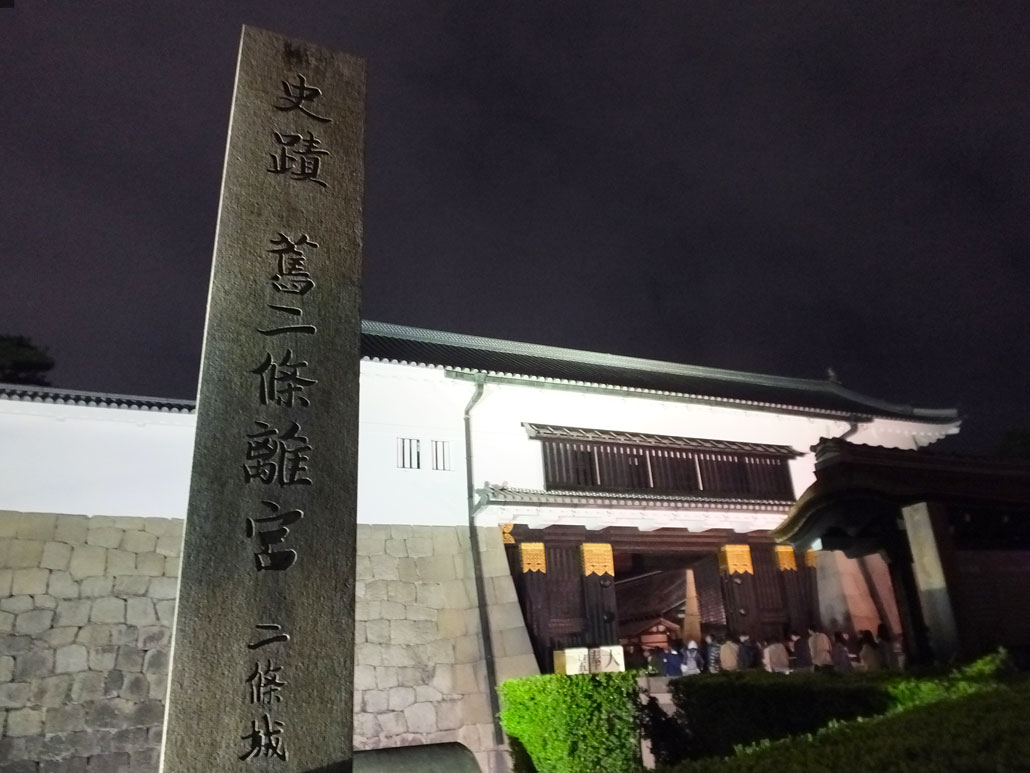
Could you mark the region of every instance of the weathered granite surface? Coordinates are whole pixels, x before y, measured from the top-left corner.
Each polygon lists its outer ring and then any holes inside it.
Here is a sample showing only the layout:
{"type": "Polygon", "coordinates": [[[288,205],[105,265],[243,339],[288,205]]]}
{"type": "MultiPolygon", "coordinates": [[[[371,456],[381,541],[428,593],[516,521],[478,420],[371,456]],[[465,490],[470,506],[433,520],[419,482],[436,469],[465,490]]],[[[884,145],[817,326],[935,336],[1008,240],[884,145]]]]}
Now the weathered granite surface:
{"type": "Polygon", "coordinates": [[[360,59],[247,25],[242,32],[223,175],[196,412],[197,422],[172,655],[162,768],[165,773],[195,773],[200,770],[305,773],[352,759],[353,575],[356,517],[365,65],[360,59]]]}

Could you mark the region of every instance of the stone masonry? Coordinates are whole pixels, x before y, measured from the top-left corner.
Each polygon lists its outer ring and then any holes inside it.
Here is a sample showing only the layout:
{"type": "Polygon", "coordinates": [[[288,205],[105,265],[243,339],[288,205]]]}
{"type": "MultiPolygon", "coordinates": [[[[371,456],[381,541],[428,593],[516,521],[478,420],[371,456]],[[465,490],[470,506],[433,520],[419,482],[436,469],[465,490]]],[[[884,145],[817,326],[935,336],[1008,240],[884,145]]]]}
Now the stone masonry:
{"type": "MultiPolygon", "coordinates": [[[[173,519],[0,513],[0,773],[157,773],[183,521],[173,519]]],[[[484,772],[504,773],[508,760],[495,742],[468,529],[459,527],[361,526],[358,531],[355,702],[355,749],[460,741],[475,752],[484,772]]],[[[497,528],[478,530],[496,673],[499,680],[537,672],[497,528]]]]}
{"type": "Polygon", "coordinates": [[[108,773],[157,770],[171,629],[173,621],[182,530],[182,521],[156,518],[119,518],[0,513],[0,773],[108,773]]]}
{"type": "MultiPolygon", "coordinates": [[[[459,741],[475,752],[483,772],[500,773],[507,770],[507,757],[495,740],[468,528],[437,526],[360,526],[358,531],[356,589],[355,749],[459,741]]],[[[479,531],[483,575],[498,679],[538,673],[507,564],[499,529],[479,531]]]]}

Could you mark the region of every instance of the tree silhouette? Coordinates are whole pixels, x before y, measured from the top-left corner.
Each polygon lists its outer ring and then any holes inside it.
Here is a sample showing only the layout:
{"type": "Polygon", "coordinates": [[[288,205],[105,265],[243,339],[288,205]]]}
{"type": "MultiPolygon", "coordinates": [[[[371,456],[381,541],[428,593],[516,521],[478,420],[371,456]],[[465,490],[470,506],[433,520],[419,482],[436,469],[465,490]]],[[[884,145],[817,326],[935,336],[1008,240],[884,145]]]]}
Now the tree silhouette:
{"type": "Polygon", "coordinates": [[[0,335],[0,382],[10,384],[48,386],[49,382],[45,374],[54,367],[54,360],[50,357],[45,348],[37,346],[28,337],[20,336],[0,335]]]}

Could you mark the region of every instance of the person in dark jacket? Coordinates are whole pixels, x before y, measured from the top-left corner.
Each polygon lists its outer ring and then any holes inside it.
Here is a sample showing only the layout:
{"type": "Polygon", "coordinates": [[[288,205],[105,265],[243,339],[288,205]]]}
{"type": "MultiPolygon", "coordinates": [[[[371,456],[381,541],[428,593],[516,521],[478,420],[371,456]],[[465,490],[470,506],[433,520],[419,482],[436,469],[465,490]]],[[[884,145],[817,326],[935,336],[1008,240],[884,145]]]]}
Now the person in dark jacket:
{"type": "Polygon", "coordinates": [[[849,673],[853,670],[853,666],[848,647],[848,638],[840,631],[834,632],[834,642],[832,648],[832,657],[834,670],[841,673],[849,673]]]}
{"type": "Polygon", "coordinates": [[[794,657],[794,671],[809,672],[813,671],[813,667],[811,651],[807,635],[803,636],[796,631],[792,631],[790,636],[791,644],[794,657]]]}
{"type": "Polygon", "coordinates": [[[880,623],[877,630],[876,641],[880,654],[882,664],[884,668],[892,670],[898,669],[899,665],[899,661],[895,644],[888,625],[884,623],[880,623]]]}
{"type": "Polygon", "coordinates": [[[646,669],[648,665],[647,660],[643,652],[639,650],[635,644],[628,644],[625,648],[625,666],[627,670],[641,670],[646,669]]]}
{"type": "Polygon", "coordinates": [[[740,634],[740,645],[738,653],[738,666],[740,670],[746,670],[762,667],[762,658],[761,651],[748,634],[740,634]]]}
{"type": "Polygon", "coordinates": [[[665,656],[664,665],[664,675],[671,677],[678,677],[682,676],[682,672],[683,656],[680,650],[679,643],[671,644],[669,649],[665,656]]]}

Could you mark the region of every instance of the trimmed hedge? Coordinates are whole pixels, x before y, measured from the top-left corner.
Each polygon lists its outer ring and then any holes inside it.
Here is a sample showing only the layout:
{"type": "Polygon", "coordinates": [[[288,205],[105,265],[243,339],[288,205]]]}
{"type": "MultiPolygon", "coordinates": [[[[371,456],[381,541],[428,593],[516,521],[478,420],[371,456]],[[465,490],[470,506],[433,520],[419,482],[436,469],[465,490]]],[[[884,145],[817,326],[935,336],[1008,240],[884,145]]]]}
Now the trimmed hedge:
{"type": "Polygon", "coordinates": [[[846,773],[875,770],[887,773],[922,773],[926,771],[1020,771],[1030,769],[1030,735],[1027,731],[1027,718],[1030,714],[1030,684],[1024,682],[1010,689],[999,685],[972,694],[874,718],[833,726],[817,734],[776,741],[727,759],[713,759],[685,762],[668,773],[781,773],[792,770],[823,771],[846,773]]]}
{"type": "Polygon", "coordinates": [[[701,681],[679,680],[672,684],[674,700],[679,707],[675,716],[691,734],[688,756],[694,758],[749,753],[748,743],[760,748],[787,736],[811,737],[811,733],[822,728],[838,727],[850,720],[886,713],[894,714],[946,700],[952,700],[995,688],[999,680],[1012,666],[1004,649],[947,673],[938,672],[912,676],[891,672],[842,676],[833,674],[808,674],[776,675],[753,673],[727,675],[732,689],[717,686],[719,677],[709,681],[706,688],[701,681]],[[747,726],[718,727],[717,714],[705,713],[705,709],[721,710],[736,701],[736,715],[751,721],[747,726]]]}
{"type": "Polygon", "coordinates": [[[904,710],[936,701],[969,695],[996,684],[1002,676],[1015,673],[1008,653],[1003,647],[994,653],[985,656],[967,665],[941,675],[926,675],[916,678],[900,678],[889,681],[886,685],[886,689],[891,698],[893,710],[904,710]]]}
{"type": "MultiPolygon", "coordinates": [[[[658,762],[669,766],[685,758],[723,757],[737,750],[736,758],[700,760],[671,770],[680,771],[731,770],[754,771],[794,769],[861,770],[881,768],[893,770],[952,769],[936,751],[923,747],[940,745],[931,730],[955,733],[951,727],[909,725],[884,749],[837,748],[857,732],[862,744],[877,745],[861,729],[873,726],[892,731],[894,717],[951,715],[968,705],[980,712],[980,701],[1008,727],[1013,724],[1006,711],[1030,709],[1030,686],[1024,683],[1019,692],[1004,691],[1008,702],[994,696],[1008,667],[1007,655],[1003,650],[950,673],[915,677],[891,672],[868,674],[775,674],[743,672],[693,676],[669,682],[677,709],[673,718],[667,717],[653,699],[642,705],[638,699],[635,672],[572,676],[550,675],[510,680],[500,686],[502,725],[511,738],[517,773],[631,773],[640,770],[638,726],[650,740],[658,762]],[[918,761],[910,767],[885,767],[890,760],[918,761]],[[763,768],[768,754],[775,761],[763,768]]],[[[949,754],[964,755],[970,759],[961,770],[999,769],[990,755],[977,757],[986,746],[965,746],[951,738],[949,754]]],[[[1020,729],[1026,740],[1015,747],[1026,754],[1030,736],[1020,729]]],[[[993,732],[982,731],[995,744],[993,732]]]]}
{"type": "Polygon", "coordinates": [[[676,717],[689,734],[688,756],[692,758],[729,755],[735,748],[758,742],[811,733],[832,723],[877,715],[890,711],[902,711],[929,703],[969,695],[996,684],[998,678],[1009,666],[1007,652],[1001,650],[951,672],[916,677],[887,671],[864,674],[807,673],[773,674],[762,672],[735,672],[673,680],[670,686],[677,710],[676,717]]]}
{"type": "Polygon", "coordinates": [[[499,688],[501,703],[500,719],[505,731],[522,745],[531,757],[538,773],[626,773],[639,769],[640,761],[636,722],[636,673],[629,672],[586,675],[545,675],[505,681],[499,688]]]}
{"type": "Polygon", "coordinates": [[[641,713],[644,733],[650,739],[656,758],[670,762],[731,754],[736,748],[755,743],[811,733],[832,723],[905,710],[933,702],[969,695],[995,685],[999,677],[1010,666],[1006,652],[1001,650],[954,671],[911,676],[893,671],[858,674],[813,673],[775,674],[754,671],[690,677],[669,682],[676,708],[675,719],[687,737],[683,738],[665,723],[649,721],[646,713],[641,713]]]}
{"type": "Polygon", "coordinates": [[[883,679],[856,675],[814,674],[775,674],[753,671],[696,676],[671,681],[670,685],[678,719],[689,733],[689,757],[694,758],[728,755],[738,746],[815,731],[834,720],[844,720],[883,713],[893,705],[883,679]]]}

